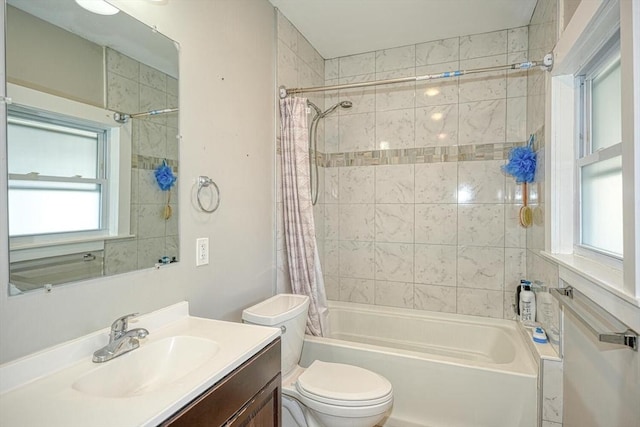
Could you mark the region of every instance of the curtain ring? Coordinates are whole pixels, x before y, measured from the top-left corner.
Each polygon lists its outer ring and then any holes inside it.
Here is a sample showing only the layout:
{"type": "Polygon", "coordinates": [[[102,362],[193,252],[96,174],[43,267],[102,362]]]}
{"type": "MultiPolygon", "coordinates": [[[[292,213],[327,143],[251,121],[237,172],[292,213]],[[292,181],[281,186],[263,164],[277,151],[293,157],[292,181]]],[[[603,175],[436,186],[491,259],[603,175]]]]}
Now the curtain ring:
{"type": "Polygon", "coordinates": [[[220,193],[219,189],[217,185],[213,180],[206,176],[198,176],[198,189],[196,195],[197,204],[203,212],[212,213],[217,210],[220,204],[220,193]],[[215,190],[217,196],[217,200],[215,205],[212,209],[208,209],[204,207],[200,199],[202,189],[210,186],[211,184],[215,190]]]}

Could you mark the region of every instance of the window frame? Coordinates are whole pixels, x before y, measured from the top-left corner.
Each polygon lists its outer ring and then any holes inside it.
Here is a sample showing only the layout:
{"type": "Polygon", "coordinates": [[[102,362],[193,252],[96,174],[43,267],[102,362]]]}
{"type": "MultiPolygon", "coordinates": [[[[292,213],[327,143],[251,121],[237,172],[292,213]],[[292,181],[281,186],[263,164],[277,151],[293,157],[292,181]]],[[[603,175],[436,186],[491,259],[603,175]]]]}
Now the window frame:
{"type": "Polygon", "coordinates": [[[55,235],[61,240],[65,240],[65,236],[75,236],[109,234],[107,229],[109,222],[108,200],[110,181],[108,173],[108,165],[111,160],[108,155],[109,133],[109,128],[81,123],[75,118],[68,118],[42,111],[37,111],[21,107],[17,108],[9,105],[7,115],[7,125],[18,122],[27,122],[26,126],[37,127],[47,130],[49,129],[55,131],[55,127],[62,128],[61,130],[86,131],[96,134],[97,145],[95,161],[96,173],[96,178],[89,178],[73,176],[68,177],[53,175],[22,173],[9,173],[9,190],[11,190],[11,181],[17,181],[25,183],[32,182],[78,184],[94,184],[100,188],[98,228],[94,229],[63,232],[36,233],[8,236],[16,242],[24,241],[35,236],[46,235],[50,236],[55,235]]]}
{"type": "MultiPolygon", "coordinates": [[[[619,156],[622,162],[623,149],[623,140],[614,144],[594,151],[592,136],[593,120],[592,83],[594,79],[611,66],[614,62],[621,61],[620,42],[620,31],[618,30],[595,54],[596,59],[589,62],[576,73],[576,112],[577,130],[575,140],[575,151],[574,160],[575,176],[574,181],[575,189],[574,234],[574,245],[573,250],[575,254],[588,258],[619,270],[623,269],[624,255],[613,253],[602,248],[596,247],[583,243],[582,238],[583,226],[582,207],[582,171],[585,166],[593,165],[619,156]]],[[[620,237],[624,239],[624,233],[620,237]]]]}
{"type": "Polygon", "coordinates": [[[612,312],[619,312],[621,319],[636,319],[628,324],[637,323],[637,310],[640,306],[640,73],[640,3],[615,0],[598,0],[581,3],[553,49],[554,62],[551,74],[546,78],[547,92],[545,111],[545,139],[549,141],[545,179],[550,188],[545,193],[545,216],[548,220],[545,229],[545,248],[540,252],[541,256],[557,264],[562,272],[570,271],[575,277],[571,284],[612,312]],[[579,131],[576,98],[579,93],[575,76],[616,33],[620,33],[622,107],[623,229],[624,257],[622,270],[610,266],[598,260],[585,257],[575,251],[574,242],[576,205],[575,200],[575,136],[579,131]]]}
{"type": "Polygon", "coordinates": [[[11,261],[22,261],[104,248],[104,240],[132,237],[130,228],[131,184],[131,122],[119,123],[112,118],[115,112],[13,84],[7,83],[7,93],[13,105],[12,109],[20,111],[41,111],[50,117],[63,117],[71,123],[85,123],[93,127],[105,130],[103,175],[110,177],[101,209],[105,220],[99,230],[9,237],[11,261]]]}

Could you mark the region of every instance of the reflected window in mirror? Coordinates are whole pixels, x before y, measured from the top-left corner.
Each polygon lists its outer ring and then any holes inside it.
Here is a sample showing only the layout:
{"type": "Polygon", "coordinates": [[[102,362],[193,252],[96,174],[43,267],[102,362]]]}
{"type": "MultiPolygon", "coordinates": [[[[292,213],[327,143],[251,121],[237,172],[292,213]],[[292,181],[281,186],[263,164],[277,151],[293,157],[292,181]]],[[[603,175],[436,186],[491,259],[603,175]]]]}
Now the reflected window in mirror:
{"type": "Polygon", "coordinates": [[[24,291],[50,284],[66,283],[69,279],[80,280],[103,275],[105,242],[111,239],[127,239],[132,237],[130,228],[131,174],[131,124],[117,124],[112,117],[114,112],[9,83],[8,88],[13,97],[13,103],[9,108],[7,121],[9,228],[11,259],[11,281],[16,287],[15,291],[24,291]]]}
{"type": "Polygon", "coordinates": [[[11,238],[62,233],[70,237],[78,233],[107,231],[106,226],[109,222],[109,212],[106,208],[110,177],[106,172],[107,157],[105,153],[108,130],[96,128],[89,123],[76,123],[67,120],[26,113],[13,112],[10,107],[7,120],[8,125],[9,217],[9,234],[11,238]]]}

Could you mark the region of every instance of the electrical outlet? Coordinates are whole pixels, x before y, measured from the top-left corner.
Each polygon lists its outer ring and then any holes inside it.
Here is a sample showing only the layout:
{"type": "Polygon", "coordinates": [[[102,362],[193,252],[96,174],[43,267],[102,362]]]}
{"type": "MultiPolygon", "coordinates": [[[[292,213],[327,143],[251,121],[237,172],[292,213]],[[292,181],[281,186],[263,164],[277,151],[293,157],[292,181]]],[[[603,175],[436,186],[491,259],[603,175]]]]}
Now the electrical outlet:
{"type": "Polygon", "coordinates": [[[196,241],[196,266],[200,266],[209,264],[209,238],[198,238],[196,241]]]}

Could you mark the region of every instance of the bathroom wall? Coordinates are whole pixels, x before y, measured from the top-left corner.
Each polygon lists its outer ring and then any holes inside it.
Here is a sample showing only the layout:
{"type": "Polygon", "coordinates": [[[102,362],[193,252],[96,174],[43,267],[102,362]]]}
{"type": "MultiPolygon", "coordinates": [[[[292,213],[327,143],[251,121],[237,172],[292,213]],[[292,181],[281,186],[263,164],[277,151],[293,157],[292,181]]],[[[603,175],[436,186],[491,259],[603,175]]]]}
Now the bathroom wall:
{"type": "MultiPolygon", "coordinates": [[[[324,83],[325,61],[317,51],[281,12],[277,11],[277,86],[283,85],[288,88],[301,87],[322,86],[324,83]]],[[[284,236],[283,211],[281,185],[280,119],[278,114],[276,135],[276,159],[277,181],[276,186],[277,246],[277,286],[278,292],[290,292],[291,289],[284,236]]],[[[309,100],[323,110],[324,104],[324,93],[309,94],[309,100]]],[[[321,121],[318,128],[318,144],[323,143],[324,139],[323,133],[324,125],[321,121]]],[[[319,235],[316,239],[321,253],[323,246],[323,236],[319,235]]],[[[322,219],[316,214],[316,229],[321,227],[318,218],[322,219]]],[[[325,178],[321,167],[319,171],[320,181],[325,178]]],[[[314,113],[307,116],[310,123],[314,113]]],[[[320,204],[313,210],[317,213],[320,204]]]]}
{"type": "MultiPolygon", "coordinates": [[[[534,223],[527,231],[527,268],[529,280],[546,287],[558,287],[558,267],[540,256],[539,252],[545,249],[545,230],[546,222],[544,217],[545,181],[545,150],[547,143],[545,139],[545,108],[547,100],[547,80],[549,76],[547,72],[538,69],[529,71],[528,80],[527,132],[536,135],[535,147],[538,161],[535,183],[529,186],[529,198],[534,214],[534,223]]],[[[529,52],[532,57],[541,57],[552,51],[557,39],[557,2],[553,0],[539,0],[532,16],[529,33],[529,52]]],[[[542,298],[547,298],[554,306],[554,316],[549,319],[536,319],[542,322],[549,332],[552,343],[558,352],[559,338],[559,309],[555,300],[546,296],[542,298]]]]}
{"type": "Polygon", "coordinates": [[[7,66],[7,81],[16,84],[99,107],[104,109],[104,56],[102,47],[72,33],[39,19],[8,4],[6,10],[7,18],[6,22],[7,40],[6,50],[7,66]],[[48,43],[41,43],[45,39],[48,43]],[[55,64],[54,68],[49,64],[55,64]]]}
{"type": "MultiPolygon", "coordinates": [[[[324,167],[323,216],[324,246],[323,267],[329,299],[501,318],[512,318],[515,287],[526,274],[526,232],[518,223],[522,189],[500,171],[510,148],[526,141],[527,88],[525,71],[501,71],[491,73],[445,80],[346,90],[327,95],[326,107],[344,98],[353,101],[353,108],[340,111],[325,119],[324,167]]],[[[325,84],[336,84],[411,76],[519,62],[527,59],[528,27],[522,27],[489,33],[468,35],[328,60],[325,64],[325,84]]]]}
{"type": "MultiPolygon", "coordinates": [[[[538,167],[535,182],[529,186],[529,196],[535,219],[532,226],[527,231],[527,266],[528,278],[543,288],[536,287],[537,304],[550,303],[552,307],[551,316],[536,319],[543,324],[552,345],[559,354],[561,337],[560,324],[560,309],[557,301],[544,289],[558,286],[558,267],[540,256],[539,251],[545,249],[545,231],[546,221],[544,217],[546,184],[544,179],[546,162],[545,154],[547,146],[545,136],[545,111],[547,99],[547,81],[549,73],[537,69],[529,71],[527,81],[528,88],[527,121],[527,132],[535,134],[536,138],[535,148],[537,153],[538,167]]],[[[554,360],[542,360],[540,364],[539,411],[539,418],[542,427],[561,427],[563,414],[563,362],[554,360]]],[[[529,27],[529,56],[537,58],[541,58],[552,50],[557,40],[557,25],[558,13],[556,0],[538,0],[529,27]]]]}
{"type": "MultiPolygon", "coordinates": [[[[275,275],[274,228],[274,138],[275,24],[273,8],[266,0],[215,0],[204,2],[170,1],[162,4],[113,0],[118,7],[180,43],[180,178],[178,195],[181,262],[157,270],[149,269],[59,287],[49,294],[40,291],[10,298],[5,291],[0,292],[0,363],[108,326],[119,315],[134,312],[148,312],[182,300],[189,300],[192,315],[239,321],[241,309],[273,294],[275,275]],[[209,175],[220,186],[222,197],[220,209],[211,215],[199,212],[193,199],[197,175],[209,175]],[[195,239],[208,236],[210,245],[210,265],[195,267],[195,239]]],[[[3,122],[0,141],[0,241],[6,242],[6,138],[3,122]]],[[[6,289],[8,280],[7,243],[0,245],[0,287],[6,289]]],[[[4,70],[4,55],[0,67],[4,70]]]]}
{"type": "MultiPolygon", "coordinates": [[[[134,238],[105,242],[105,275],[118,274],[152,266],[165,256],[179,259],[178,225],[179,215],[177,202],[179,198],[178,187],[174,186],[169,193],[159,189],[153,171],[165,160],[179,180],[178,113],[137,118],[132,120],[131,232],[134,238]],[[163,215],[165,206],[171,201],[172,215],[168,220],[163,215]]],[[[106,79],[107,109],[120,112],[131,113],[178,107],[178,80],[160,71],[141,63],[114,50],[106,48],[106,79]]]]}

